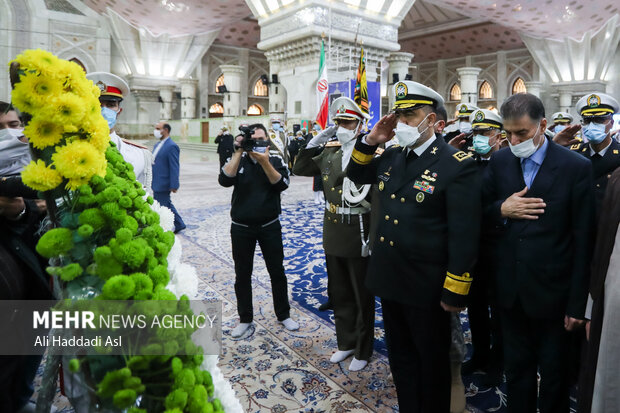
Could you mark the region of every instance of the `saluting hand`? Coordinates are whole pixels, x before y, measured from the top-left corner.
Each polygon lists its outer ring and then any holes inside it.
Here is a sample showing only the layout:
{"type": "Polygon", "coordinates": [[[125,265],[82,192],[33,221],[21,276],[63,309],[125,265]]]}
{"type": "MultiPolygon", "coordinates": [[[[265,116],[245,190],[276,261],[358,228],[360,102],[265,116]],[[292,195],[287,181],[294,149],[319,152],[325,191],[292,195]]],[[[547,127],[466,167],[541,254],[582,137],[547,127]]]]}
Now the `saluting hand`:
{"type": "Polygon", "coordinates": [[[461,133],[453,138],[447,143],[460,151],[462,147],[466,142],[465,138],[466,134],[465,133],[461,133]]]}
{"type": "Polygon", "coordinates": [[[376,145],[387,142],[394,136],[394,129],[396,127],[398,120],[397,116],[395,114],[391,114],[381,118],[380,122],[377,122],[371,131],[366,137],[366,142],[371,145],[376,145]]]}
{"type": "Polygon", "coordinates": [[[556,134],[553,139],[553,142],[558,144],[562,146],[567,146],[579,143],[579,142],[575,137],[576,133],[581,129],[581,124],[574,124],[576,125],[571,125],[556,134]]]}
{"type": "Polygon", "coordinates": [[[520,219],[537,220],[539,215],[544,213],[544,209],[546,206],[542,198],[525,198],[524,196],[528,190],[527,185],[524,189],[518,192],[514,193],[501,204],[501,214],[502,218],[520,219]]]}

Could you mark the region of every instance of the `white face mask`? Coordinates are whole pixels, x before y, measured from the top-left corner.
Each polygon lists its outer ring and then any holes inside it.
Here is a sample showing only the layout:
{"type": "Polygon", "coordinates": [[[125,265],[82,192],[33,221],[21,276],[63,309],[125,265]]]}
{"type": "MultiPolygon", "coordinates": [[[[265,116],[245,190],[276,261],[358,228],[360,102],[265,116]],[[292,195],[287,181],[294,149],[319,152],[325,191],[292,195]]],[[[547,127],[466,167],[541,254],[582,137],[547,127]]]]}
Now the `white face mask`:
{"type": "Polygon", "coordinates": [[[153,132],[154,137],[158,139],[161,139],[162,135],[162,132],[159,130],[155,129],[153,132]]]}
{"type": "Polygon", "coordinates": [[[13,139],[13,138],[17,139],[23,136],[24,136],[23,129],[18,129],[6,128],[4,129],[0,129],[0,142],[3,141],[13,139]]]}
{"type": "Polygon", "coordinates": [[[409,147],[414,145],[420,139],[422,134],[428,130],[428,125],[423,131],[419,131],[419,126],[427,119],[428,115],[415,127],[410,126],[405,123],[401,122],[398,123],[396,129],[394,129],[395,135],[399,143],[403,147],[409,147]]]}
{"type": "Polygon", "coordinates": [[[462,133],[468,134],[472,132],[473,130],[471,123],[470,123],[466,121],[460,121],[459,124],[459,131],[462,133]]]}
{"type": "Polygon", "coordinates": [[[540,129],[540,123],[532,139],[529,139],[516,145],[512,145],[508,139],[509,146],[512,152],[516,157],[524,159],[524,158],[528,158],[534,154],[539,147],[534,142],[537,136],[540,129]]]}
{"type": "Polygon", "coordinates": [[[336,136],[339,142],[343,145],[344,145],[350,142],[355,139],[356,135],[357,127],[353,130],[349,130],[341,126],[337,128],[336,136]]]}

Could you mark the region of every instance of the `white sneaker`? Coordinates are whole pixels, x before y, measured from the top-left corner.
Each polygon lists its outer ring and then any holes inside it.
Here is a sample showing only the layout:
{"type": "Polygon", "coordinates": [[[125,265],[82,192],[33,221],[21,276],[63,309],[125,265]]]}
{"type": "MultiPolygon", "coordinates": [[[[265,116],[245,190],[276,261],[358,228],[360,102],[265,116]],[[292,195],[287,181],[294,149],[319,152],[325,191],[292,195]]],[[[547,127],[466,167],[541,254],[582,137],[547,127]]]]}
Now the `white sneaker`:
{"type": "Polygon", "coordinates": [[[299,329],[300,327],[298,323],[289,317],[281,322],[287,330],[291,331],[295,331],[299,329]]]}
{"type": "Polygon", "coordinates": [[[240,323],[232,330],[231,335],[232,337],[236,338],[240,337],[249,329],[252,324],[253,323],[240,323]]]}
{"type": "Polygon", "coordinates": [[[333,354],[330,359],[330,362],[334,363],[338,363],[344,360],[348,357],[354,353],[354,350],[349,350],[343,351],[339,350],[333,354]]]}
{"type": "Polygon", "coordinates": [[[365,368],[368,363],[368,361],[363,360],[359,360],[354,357],[353,358],[349,366],[349,370],[352,371],[359,371],[365,368]]]}

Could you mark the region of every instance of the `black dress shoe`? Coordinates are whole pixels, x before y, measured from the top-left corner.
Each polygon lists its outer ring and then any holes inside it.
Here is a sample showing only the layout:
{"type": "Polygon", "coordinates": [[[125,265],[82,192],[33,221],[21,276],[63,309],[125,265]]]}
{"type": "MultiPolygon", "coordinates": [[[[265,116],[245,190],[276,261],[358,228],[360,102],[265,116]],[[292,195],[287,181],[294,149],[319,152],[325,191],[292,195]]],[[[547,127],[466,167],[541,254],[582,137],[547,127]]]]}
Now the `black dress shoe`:
{"type": "Polygon", "coordinates": [[[333,310],[333,306],[330,299],[327,299],[329,300],[322,304],[318,307],[318,310],[321,311],[333,310]]]}

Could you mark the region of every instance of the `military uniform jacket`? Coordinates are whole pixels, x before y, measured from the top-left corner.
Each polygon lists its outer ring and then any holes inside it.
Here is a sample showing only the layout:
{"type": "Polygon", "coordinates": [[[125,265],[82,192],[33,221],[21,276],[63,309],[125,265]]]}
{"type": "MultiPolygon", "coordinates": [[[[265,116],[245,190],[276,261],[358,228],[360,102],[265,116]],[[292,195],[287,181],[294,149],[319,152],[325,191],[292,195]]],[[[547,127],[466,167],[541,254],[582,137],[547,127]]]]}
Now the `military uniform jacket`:
{"type": "Polygon", "coordinates": [[[588,143],[581,143],[570,146],[570,150],[578,153],[591,160],[593,169],[594,187],[596,206],[596,216],[598,217],[607,186],[608,181],[615,169],[620,168],[620,144],[613,138],[610,145],[602,158],[597,156],[592,158],[591,149],[588,143]]]}
{"type": "Polygon", "coordinates": [[[360,138],[356,144],[348,170],[348,176],[356,183],[378,183],[379,195],[379,222],[370,260],[366,284],[375,295],[409,305],[428,308],[438,306],[440,301],[456,306],[465,306],[472,279],[469,273],[475,262],[477,256],[481,218],[480,179],[476,164],[470,154],[454,149],[437,137],[418,159],[407,161],[407,150],[396,145],[386,149],[380,157],[373,157],[376,147],[363,144],[360,138]]]}
{"type": "MultiPolygon", "coordinates": [[[[331,209],[325,209],[323,225],[323,246],[326,254],[331,255],[350,258],[361,257],[361,234],[358,214],[343,215],[336,212],[335,208],[342,207],[342,187],[343,181],[346,176],[346,172],[342,170],[342,152],[340,144],[336,141],[331,141],[324,146],[301,150],[298,156],[293,169],[294,174],[302,176],[313,176],[320,175],[323,185],[323,190],[326,203],[331,209]]],[[[368,239],[370,213],[364,213],[362,217],[364,225],[364,236],[368,239]]],[[[369,192],[367,200],[371,197],[369,192]]]]}

